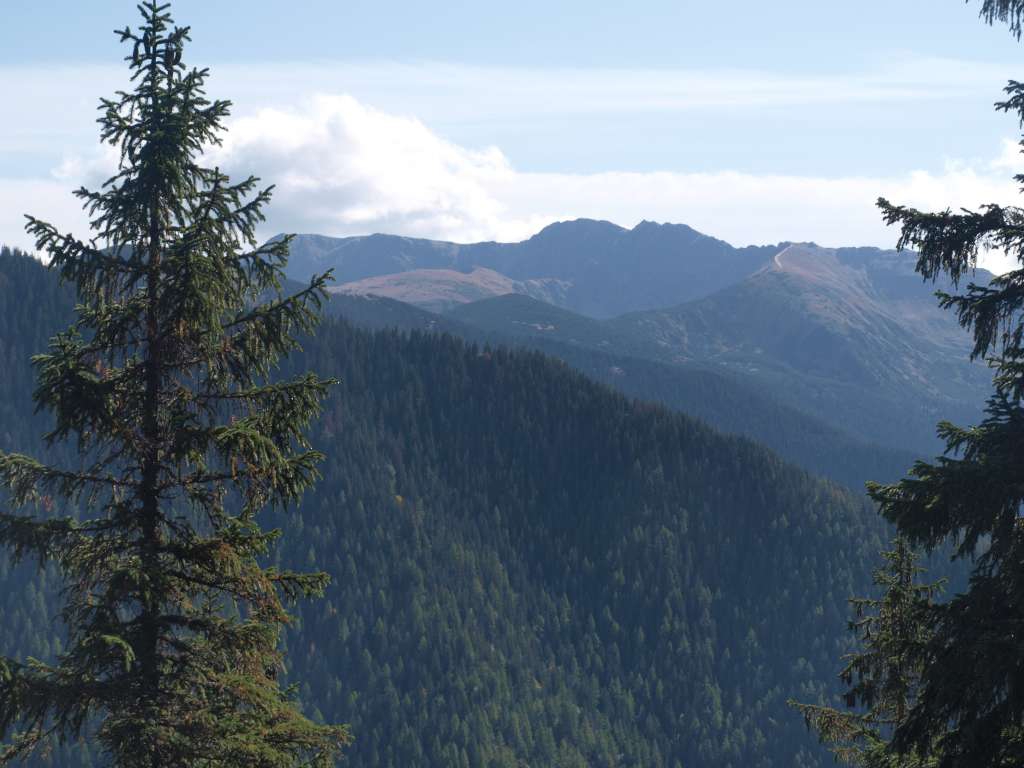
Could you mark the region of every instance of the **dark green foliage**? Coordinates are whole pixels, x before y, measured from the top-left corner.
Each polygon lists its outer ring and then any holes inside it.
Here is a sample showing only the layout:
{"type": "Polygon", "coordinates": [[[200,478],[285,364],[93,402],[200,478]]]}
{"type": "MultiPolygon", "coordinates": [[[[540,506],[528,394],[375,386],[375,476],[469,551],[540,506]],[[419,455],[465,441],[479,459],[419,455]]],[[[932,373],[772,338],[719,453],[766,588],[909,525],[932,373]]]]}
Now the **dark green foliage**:
{"type": "MultiPolygon", "coordinates": [[[[971,560],[973,568],[968,589],[937,608],[930,641],[919,651],[923,670],[920,695],[892,740],[897,752],[933,755],[939,768],[965,768],[977,766],[1016,766],[1024,764],[1024,653],[1020,641],[1024,627],[1024,532],[1021,513],[1024,500],[1024,404],[1024,212],[1022,208],[988,205],[977,211],[927,213],[879,200],[887,222],[901,226],[899,246],[918,250],[917,271],[928,280],[947,275],[957,288],[973,271],[980,248],[996,247],[1015,257],[1022,265],[984,285],[968,284],[963,292],[938,292],[942,305],[955,311],[962,325],[974,332],[973,356],[986,359],[994,370],[994,391],[988,401],[984,418],[979,425],[963,429],[945,421],[938,429],[948,448],[945,455],[930,463],[919,462],[906,479],[894,485],[870,488],[882,511],[912,543],[934,548],[952,541],[958,557],[971,560]]],[[[985,2],[982,13],[988,20],[1006,21],[1019,36],[1022,5],[1017,2],[985,2]]],[[[1024,122],[1024,84],[1009,82],[1006,100],[996,108],[1016,113],[1024,122]]],[[[1024,174],[1015,178],[1024,185],[1024,174]]]]}
{"type": "MultiPolygon", "coordinates": [[[[74,320],[74,290],[62,285],[35,260],[15,250],[0,246],[0,408],[0,452],[18,450],[46,456],[67,465],[75,459],[74,446],[46,446],[42,436],[53,424],[49,414],[35,412],[32,398],[35,376],[29,361],[36,352],[45,349],[50,336],[74,320]]],[[[53,620],[55,598],[61,586],[60,574],[52,564],[41,568],[32,563],[14,564],[0,548],[0,580],[9,592],[0,609],[0,654],[18,658],[34,657],[51,659],[63,650],[64,635],[57,631],[53,620]]],[[[83,743],[54,749],[54,764],[90,765],[80,757],[88,757],[83,743]]]]}
{"type": "Polygon", "coordinates": [[[1024,2],[1020,0],[984,0],[980,16],[990,24],[996,21],[1008,24],[1012,33],[1019,39],[1022,32],[1022,22],[1024,22],[1024,2]]]}
{"type": "Polygon", "coordinates": [[[747,379],[718,370],[709,370],[694,366],[668,365],[652,361],[619,357],[598,351],[552,343],[537,342],[534,348],[564,360],[593,379],[604,382],[629,396],[662,404],[701,420],[721,431],[750,438],[771,449],[785,459],[817,475],[831,479],[859,493],[868,479],[895,479],[913,463],[915,453],[881,446],[859,439],[810,415],[782,403],[747,379]]]}
{"type": "Polygon", "coordinates": [[[340,571],[334,616],[304,614],[304,632],[323,631],[316,649],[332,648],[303,679],[326,680],[337,667],[366,670],[346,686],[311,693],[321,708],[340,706],[359,736],[351,758],[372,765],[449,765],[445,750],[479,750],[484,764],[590,765],[630,765],[712,764],[716,765],[821,764],[813,749],[781,717],[783,700],[800,685],[819,694],[830,648],[839,648],[845,597],[838,584],[859,582],[864,554],[846,551],[848,531],[881,543],[864,510],[845,493],[795,472],[750,443],[721,438],[706,428],[657,408],[631,404],[535,354],[467,348],[446,339],[356,333],[343,326],[326,326],[305,364],[337,374],[344,383],[321,423],[354,450],[331,451],[322,491],[331,493],[313,527],[304,519],[312,555],[340,571]],[[834,584],[823,602],[792,579],[797,572],[808,581],[834,584]],[[342,606],[374,606],[350,618],[342,606]]]}
{"type": "Polygon", "coordinates": [[[11,450],[17,444],[21,450],[40,451],[43,447],[42,433],[53,423],[41,413],[23,421],[35,411],[31,396],[35,383],[34,372],[25,363],[35,354],[46,347],[49,336],[57,329],[65,327],[74,320],[74,290],[69,286],[62,286],[41,268],[39,263],[16,250],[0,246],[0,369],[0,426],[18,424],[24,428],[23,433],[16,436],[0,427],[0,451],[11,450]]]}
{"type": "Polygon", "coordinates": [[[842,651],[846,595],[868,581],[869,552],[880,550],[884,532],[864,505],[836,486],[815,480],[748,441],[729,438],[662,408],[630,402],[538,354],[472,347],[441,337],[364,332],[327,323],[294,364],[335,374],[343,383],[328,402],[314,438],[331,448],[321,484],[301,515],[275,521],[293,532],[281,550],[282,565],[319,561],[335,576],[326,607],[302,610],[302,637],[290,642],[295,671],[324,715],[349,721],[358,737],[349,754],[354,763],[378,766],[460,765],[510,765],[756,766],[826,764],[800,724],[785,720],[785,699],[823,695],[832,657],[842,651]]]}
{"type": "Polygon", "coordinates": [[[923,670],[920,649],[930,640],[934,598],[941,589],[941,582],[925,584],[918,580],[924,569],[917,565],[918,557],[904,539],[896,539],[891,550],[882,553],[886,564],[875,572],[874,584],[883,590],[880,598],[852,598],[855,619],[849,625],[858,642],[858,648],[846,656],[846,664],[839,677],[848,688],[844,695],[845,711],[830,706],[794,703],[804,716],[806,722],[833,751],[838,761],[868,768],[919,768],[933,763],[916,755],[892,755],[888,747],[894,729],[905,721],[909,710],[916,700],[923,670]]]}
{"type": "Polygon", "coordinates": [[[68,632],[49,661],[0,659],[0,735],[11,739],[0,751],[0,763],[42,755],[53,740],[64,745],[87,734],[116,766],[171,767],[329,765],[348,736],[345,728],[317,725],[305,717],[277,679],[284,660],[277,646],[282,628],[290,622],[284,601],[322,592],[327,575],[299,573],[261,565],[279,532],[261,530],[255,516],[266,506],[285,507],[312,484],[321,455],[309,447],[303,435],[330,383],[309,373],[271,384],[265,381],[273,365],[296,345],[294,335],[314,328],[324,277],[295,295],[255,304],[266,293],[279,293],[288,239],[257,248],[252,232],[271,193],[251,177],[234,185],[221,172],[198,165],[201,148],[217,141],[229,104],[204,98],[205,70],[189,70],[180,62],[189,29],[173,27],[166,5],[142,4],[143,27],[117,33],[129,46],[133,89],[102,102],[101,137],[120,151],[119,171],[99,192],[77,191],[92,216],[93,240],[82,241],[32,217],[27,227],[55,271],[78,291],[77,322],[52,338],[47,353],[36,356],[35,404],[54,418],[45,444],[74,446],[70,462],[48,464],[20,453],[0,452],[0,479],[10,511],[0,514],[0,539],[18,561],[30,557],[54,566],[62,579],[61,617],[68,632]]]}
{"type": "Polygon", "coordinates": [[[360,327],[445,332],[477,343],[508,344],[536,349],[564,361],[587,376],[643,401],[657,402],[693,416],[722,431],[752,438],[795,464],[859,491],[867,480],[896,480],[912,465],[916,454],[887,448],[858,439],[814,417],[783,404],[752,381],[725,372],[692,365],[672,365],[628,354],[624,345],[600,344],[609,334],[595,335],[588,344],[580,330],[599,327],[600,323],[522,296],[512,295],[476,302],[442,315],[382,297],[333,294],[324,311],[344,317],[360,327]],[[565,332],[556,339],[545,338],[544,332],[529,333],[529,329],[557,322],[564,331],[566,318],[579,320],[570,340],[565,332]],[[502,315],[486,309],[517,304],[529,307],[530,314],[518,313],[514,319],[530,318],[530,323],[493,322],[502,315]]]}
{"type": "Polygon", "coordinates": [[[971,420],[981,413],[976,403],[988,388],[988,371],[966,359],[970,339],[953,319],[934,306],[934,297],[912,269],[913,258],[871,249],[824,250],[811,246],[792,246],[776,257],[786,265],[765,269],[711,295],[678,306],[630,314],[609,320],[592,319],[524,296],[506,295],[462,305],[444,314],[445,319],[519,339],[530,345],[557,343],[692,369],[696,366],[721,373],[755,391],[760,401],[775,401],[866,443],[890,446],[920,455],[930,455],[941,446],[933,430],[937,418],[952,411],[958,419],[971,420]],[[815,279],[808,279],[802,269],[818,269],[815,279]]]}
{"type": "MultiPolygon", "coordinates": [[[[300,605],[298,625],[286,635],[289,670],[313,716],[351,724],[355,739],[346,761],[360,766],[689,766],[828,766],[832,760],[784,705],[788,698],[829,701],[835,659],[846,651],[847,596],[868,589],[871,563],[888,536],[877,515],[850,493],[798,471],[751,442],[723,435],[666,409],[632,402],[535,353],[486,350],[436,335],[362,332],[342,323],[325,322],[281,376],[311,368],[340,379],[310,437],[328,453],[323,477],[298,508],[261,519],[287,532],[272,555],[279,568],[323,567],[333,576],[324,600],[300,605]]],[[[21,636],[22,646],[41,656],[52,639],[39,597],[30,601],[27,571],[0,586],[0,613],[33,616],[39,637],[21,636]]]]}

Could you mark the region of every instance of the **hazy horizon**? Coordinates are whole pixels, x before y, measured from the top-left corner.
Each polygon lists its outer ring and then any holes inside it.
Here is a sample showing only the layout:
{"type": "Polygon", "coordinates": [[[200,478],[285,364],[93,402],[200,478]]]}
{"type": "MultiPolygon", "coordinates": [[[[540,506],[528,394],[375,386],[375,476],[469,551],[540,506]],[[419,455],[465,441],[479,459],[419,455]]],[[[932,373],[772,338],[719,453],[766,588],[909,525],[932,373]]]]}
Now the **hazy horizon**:
{"type": "MultiPolygon", "coordinates": [[[[463,242],[520,240],[555,221],[586,217],[631,227],[643,219],[682,223],[738,246],[789,241],[892,247],[897,234],[885,228],[873,204],[878,195],[927,209],[1017,201],[1017,125],[991,107],[1013,76],[1019,48],[1005,28],[980,24],[974,5],[873,2],[849,10],[792,0],[768,8],[741,2],[726,15],[698,4],[649,2],[625,10],[612,3],[485,9],[461,3],[337,6],[320,2],[302,4],[283,26],[272,2],[249,3],[243,15],[227,4],[173,3],[176,20],[197,30],[185,56],[192,65],[211,67],[210,94],[235,102],[226,142],[210,159],[237,175],[254,171],[279,187],[263,235],[289,230],[339,236],[381,232],[463,242]]],[[[97,102],[124,84],[123,50],[109,30],[136,22],[134,3],[109,3],[100,8],[58,2],[8,11],[9,41],[0,53],[0,83],[14,116],[0,130],[0,239],[28,247],[20,216],[28,212],[80,232],[86,222],[70,190],[101,183],[115,160],[99,146],[94,120],[97,102]],[[33,44],[45,22],[49,46],[33,44]]]]}

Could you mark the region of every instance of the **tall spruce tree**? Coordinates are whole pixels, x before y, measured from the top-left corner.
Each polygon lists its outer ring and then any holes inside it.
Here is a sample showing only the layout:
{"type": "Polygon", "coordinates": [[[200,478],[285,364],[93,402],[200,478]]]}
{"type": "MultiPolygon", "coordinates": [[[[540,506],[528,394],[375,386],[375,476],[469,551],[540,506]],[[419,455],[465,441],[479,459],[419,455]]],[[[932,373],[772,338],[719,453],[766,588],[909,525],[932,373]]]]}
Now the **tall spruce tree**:
{"type": "Polygon", "coordinates": [[[847,710],[821,705],[791,702],[803,715],[807,724],[833,752],[838,762],[869,768],[922,768],[934,763],[915,754],[893,756],[888,748],[894,729],[904,722],[917,697],[922,671],[921,647],[929,640],[934,599],[943,586],[941,582],[923,583],[918,579],[925,570],[918,565],[918,556],[904,539],[896,538],[892,549],[883,553],[884,565],[875,571],[872,582],[883,590],[880,598],[854,598],[850,600],[855,616],[849,625],[860,647],[847,655],[840,677],[846,688],[843,697],[847,710]]]}
{"type": "MultiPolygon", "coordinates": [[[[981,423],[965,429],[943,421],[937,430],[948,448],[935,462],[918,462],[905,480],[891,486],[868,486],[881,511],[911,542],[931,549],[953,542],[956,556],[974,562],[968,590],[938,607],[932,620],[931,639],[919,651],[923,671],[918,699],[895,731],[892,746],[894,753],[931,755],[940,768],[1009,767],[1024,764],[1024,499],[1024,209],[992,204],[975,211],[925,213],[880,199],[885,222],[901,226],[898,248],[918,251],[917,271],[927,280],[948,274],[956,288],[973,273],[980,250],[994,247],[1015,258],[1020,266],[981,286],[970,281],[962,291],[938,294],[942,306],[956,312],[961,324],[974,334],[973,358],[985,359],[994,368],[994,388],[981,423]]],[[[985,0],[980,13],[984,20],[1006,22],[1015,36],[1021,37],[1024,3],[1020,0],[985,0]]],[[[1005,89],[1007,98],[995,107],[1016,114],[1024,127],[1024,84],[1012,80],[1005,89]]],[[[1024,173],[1014,178],[1024,186],[1024,173]]]]}
{"type": "Polygon", "coordinates": [[[0,483],[7,489],[11,511],[0,515],[0,538],[16,555],[55,563],[67,579],[62,616],[68,630],[67,649],[55,662],[0,660],[0,764],[32,755],[50,740],[92,736],[117,767],[328,766],[349,738],[345,727],[317,725],[307,719],[279,680],[283,662],[278,646],[289,599],[319,594],[328,578],[265,567],[262,560],[279,532],[260,530],[256,516],[264,506],[292,504],[316,478],[319,456],[302,437],[330,383],[311,374],[283,383],[269,383],[271,368],[315,323],[327,275],[293,296],[282,296],[280,282],[288,248],[287,238],[258,247],[253,234],[272,192],[252,177],[235,184],[217,169],[201,165],[203,149],[218,143],[230,102],[208,100],[203,92],[208,70],[187,69],[181,60],[189,29],[174,26],[167,7],[150,0],[139,6],[144,23],[117,33],[127,45],[133,88],[101,103],[101,138],[120,150],[119,171],[98,191],[77,191],[92,218],[93,238],[85,242],[30,216],[27,228],[60,275],[80,292],[79,320],[35,359],[39,378],[34,400],[56,418],[48,441],[76,440],[81,462],[77,467],[54,467],[23,455],[0,454],[0,483]]]}

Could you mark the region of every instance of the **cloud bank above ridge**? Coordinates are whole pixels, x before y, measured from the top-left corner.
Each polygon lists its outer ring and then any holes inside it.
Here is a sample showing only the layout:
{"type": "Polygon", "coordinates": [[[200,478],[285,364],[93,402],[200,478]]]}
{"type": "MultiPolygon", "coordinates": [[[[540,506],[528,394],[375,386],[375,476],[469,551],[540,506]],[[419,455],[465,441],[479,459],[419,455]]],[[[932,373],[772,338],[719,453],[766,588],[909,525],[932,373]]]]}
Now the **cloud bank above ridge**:
{"type": "MultiPolygon", "coordinates": [[[[552,221],[582,217],[603,218],[629,227],[643,219],[684,223],[738,245],[809,239],[827,245],[893,245],[897,232],[885,228],[873,204],[878,196],[927,209],[978,205],[989,202],[1016,203],[1018,188],[1010,178],[1020,159],[1012,142],[992,150],[993,161],[948,161],[941,170],[903,172],[891,175],[817,175],[760,173],[726,169],[702,172],[664,171],[543,172],[518,170],[513,159],[496,146],[470,147],[448,139],[416,117],[376,108],[350,94],[324,93],[244,111],[230,120],[224,145],[210,152],[209,160],[236,176],[254,172],[277,187],[264,236],[284,230],[339,235],[385,232],[459,241],[523,239],[552,221]]],[[[69,192],[80,183],[98,185],[114,162],[110,152],[69,153],[46,179],[0,178],[0,239],[23,246],[21,211],[52,219],[62,228],[83,232],[84,219],[69,192]]],[[[511,78],[502,86],[511,93],[524,88],[528,80],[511,78]]],[[[276,92],[284,83],[267,82],[269,92],[276,92]]],[[[304,86],[324,84],[311,75],[304,86]]],[[[557,92],[563,85],[538,86],[557,92]]],[[[801,99],[813,89],[800,87],[801,99]]]]}
{"type": "Polygon", "coordinates": [[[256,171],[277,185],[269,223],[273,230],[345,235],[384,232],[457,241],[522,240],[553,221],[582,217],[607,219],[629,227],[644,219],[685,223],[735,244],[772,243],[787,240],[813,240],[826,245],[866,244],[890,247],[897,234],[884,226],[874,203],[879,196],[926,209],[977,205],[987,202],[1015,202],[1018,187],[1010,178],[1017,147],[1007,140],[992,162],[978,166],[949,162],[942,173],[915,172],[893,177],[820,177],[754,174],[732,171],[708,173],[650,172],[553,173],[519,172],[497,146],[471,150],[441,138],[419,120],[375,110],[345,95],[314,97],[298,110],[266,109],[232,122],[225,144],[210,157],[236,175],[256,171]]]}

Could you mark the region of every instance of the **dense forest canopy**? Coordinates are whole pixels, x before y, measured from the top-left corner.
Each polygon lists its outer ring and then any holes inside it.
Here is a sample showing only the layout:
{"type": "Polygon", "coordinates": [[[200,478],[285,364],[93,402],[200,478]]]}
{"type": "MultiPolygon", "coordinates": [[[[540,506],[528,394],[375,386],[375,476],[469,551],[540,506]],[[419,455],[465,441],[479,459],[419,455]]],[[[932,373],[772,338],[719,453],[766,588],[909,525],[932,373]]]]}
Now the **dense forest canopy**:
{"type": "MultiPolygon", "coordinates": [[[[879,199],[886,222],[901,227],[897,250],[913,249],[919,275],[937,285],[940,305],[973,334],[972,354],[995,369],[994,390],[977,425],[938,424],[945,455],[916,463],[902,481],[850,491],[869,475],[891,481],[908,457],[843,435],[872,410],[853,384],[831,392],[849,408],[829,426],[790,411],[813,387],[821,348],[777,337],[780,312],[795,302],[759,291],[769,270],[749,271],[765,253],[701,243],[732,258],[732,274],[753,278],[738,295],[727,287],[703,304],[609,325],[628,349],[643,347],[630,328],[659,329],[647,344],[680,346],[631,359],[613,345],[576,343],[596,327],[582,316],[569,318],[569,337],[504,347],[508,318],[480,305],[418,331],[318,316],[328,274],[289,297],[282,293],[289,237],[258,244],[254,231],[271,191],[198,165],[230,105],[204,98],[205,73],[180,64],[189,29],[174,27],[165,5],[146,0],[141,30],[123,29],[136,89],[103,101],[102,139],[120,148],[119,172],[99,191],[79,190],[99,239],[82,241],[30,216],[27,226],[50,265],[0,246],[0,541],[0,675],[0,764],[23,758],[46,768],[193,766],[332,766],[342,748],[354,765],[381,766],[822,768],[836,758],[865,768],[1008,768],[1024,764],[1023,580],[1024,267],[973,283],[980,250],[995,247],[1024,264],[1023,209],[996,205],[932,213],[879,199]],[[739,382],[676,364],[701,343],[736,355],[752,326],[767,331],[743,365],[760,366],[767,336],[779,344],[785,406],[745,395],[739,382]],[[925,579],[921,551],[941,559],[950,547],[971,578],[962,584],[956,563],[925,579]],[[711,333],[744,315],[738,346],[711,333]],[[748,437],[765,437],[783,457],[748,437]]],[[[868,433],[899,444],[907,393],[926,392],[949,365],[897,334],[865,332],[830,363],[889,383],[898,395],[868,433]],[[885,363],[911,360],[912,376],[885,363]]],[[[982,0],[980,16],[1023,34],[1021,0],[982,0]]],[[[589,291],[615,280],[614,250],[591,265],[589,291]]],[[[1024,118],[1024,84],[1011,80],[997,108],[1024,118]]],[[[406,241],[423,259],[456,259],[461,247],[406,241]]],[[[563,256],[556,228],[539,234],[537,259],[563,256]]],[[[969,396],[979,379],[971,368],[956,384],[969,396]]],[[[513,250],[488,242],[482,251],[506,259],[513,250]]],[[[803,331],[807,313],[791,313],[784,323],[803,331]]],[[[409,325],[409,309],[376,303],[409,325]]],[[[595,312],[600,300],[585,292],[575,299],[595,312]]],[[[388,238],[363,242],[371,259],[388,238]]],[[[805,247],[803,266],[822,261],[805,247]]],[[[571,280],[539,288],[565,292],[571,280]]]]}
{"type": "Polygon", "coordinates": [[[294,295],[281,292],[289,240],[260,244],[254,235],[272,191],[250,175],[233,180],[208,162],[207,148],[220,144],[231,103],[206,96],[208,70],[191,67],[182,57],[191,29],[175,24],[166,2],[139,2],[139,24],[114,31],[125,50],[130,86],[100,101],[99,138],[117,154],[116,170],[99,188],[74,191],[89,216],[89,234],[62,231],[45,219],[28,215],[24,226],[53,273],[76,290],[75,319],[32,359],[36,378],[31,400],[54,420],[44,443],[76,447],[70,462],[13,451],[0,451],[0,485],[4,490],[0,541],[15,564],[31,559],[60,572],[59,607],[65,648],[48,659],[0,656],[0,764],[27,761],[84,737],[117,768],[200,766],[223,768],[328,768],[351,738],[345,726],[316,723],[305,716],[283,678],[282,631],[294,621],[287,608],[299,599],[320,596],[329,578],[324,572],[276,568],[265,561],[280,531],[262,529],[259,518],[267,506],[286,508],[317,480],[320,455],[304,437],[331,382],[309,371],[268,382],[271,369],[316,325],[328,275],[318,275],[294,295]]]}
{"type": "MultiPolygon", "coordinates": [[[[355,296],[333,293],[324,311],[361,327],[444,332],[478,344],[526,347],[559,359],[591,378],[637,399],[660,403],[699,419],[721,431],[751,438],[793,463],[859,491],[868,480],[895,480],[914,463],[913,453],[861,440],[804,412],[784,404],[753,382],[720,370],[694,365],[673,365],[614,350],[533,335],[514,335],[507,332],[508,325],[497,328],[485,323],[465,322],[465,315],[456,312],[440,316],[405,303],[379,296],[355,296]]],[[[517,300],[525,298],[509,295],[502,300],[517,300]]]]}
{"type": "MultiPolygon", "coordinates": [[[[687,417],[624,398],[538,353],[474,346],[443,335],[361,330],[330,320],[289,364],[341,379],[312,437],[328,454],[322,482],[293,513],[263,520],[285,530],[279,563],[300,568],[316,561],[333,576],[325,601],[302,608],[298,627],[286,637],[290,672],[313,716],[350,723],[356,737],[348,759],[369,766],[461,765],[826,766],[832,760],[785,705],[786,698],[831,701],[838,656],[847,648],[847,596],[864,592],[888,531],[863,499],[782,461],[755,443],[722,435],[687,417]]],[[[0,371],[0,384],[12,399],[0,428],[4,448],[30,446],[41,425],[29,406],[27,353],[43,344],[73,299],[35,260],[5,252],[0,267],[6,299],[36,290],[39,302],[2,302],[0,348],[11,363],[0,371]]],[[[53,579],[24,566],[4,574],[2,635],[5,653],[46,655],[59,649],[52,622],[53,579]]],[[[80,766],[67,752],[56,764],[80,766]]]]}

